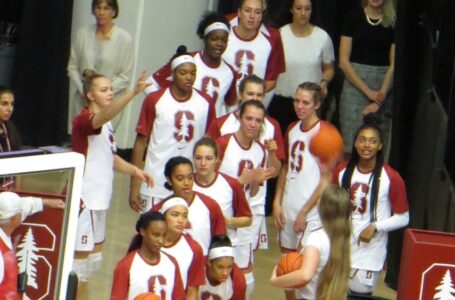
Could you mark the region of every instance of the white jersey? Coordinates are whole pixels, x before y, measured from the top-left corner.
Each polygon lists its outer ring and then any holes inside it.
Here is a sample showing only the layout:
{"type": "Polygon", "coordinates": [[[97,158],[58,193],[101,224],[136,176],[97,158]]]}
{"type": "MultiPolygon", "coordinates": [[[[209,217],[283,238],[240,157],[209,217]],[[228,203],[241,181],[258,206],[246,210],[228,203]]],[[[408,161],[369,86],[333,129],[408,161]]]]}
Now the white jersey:
{"type": "MultiPolygon", "coordinates": [[[[382,270],[387,251],[386,247],[387,245],[388,233],[383,231],[378,231],[368,243],[358,242],[358,238],[362,230],[370,224],[370,206],[372,177],[372,173],[362,173],[356,167],[351,178],[350,196],[352,205],[352,222],[354,239],[351,244],[351,268],[358,269],[376,271],[382,270]]],[[[389,218],[393,213],[404,213],[408,211],[408,204],[404,182],[400,175],[388,165],[384,164],[381,175],[376,212],[377,221],[381,221],[389,218]]],[[[343,175],[346,169],[346,163],[342,163],[334,172],[334,182],[341,185],[343,175]]]]}
{"type": "MultiPolygon", "coordinates": [[[[195,52],[191,53],[194,59],[196,67],[196,78],[193,87],[203,92],[214,100],[217,116],[221,116],[227,114],[226,105],[231,107],[237,100],[236,86],[235,86],[237,74],[234,70],[235,69],[222,59],[218,66],[209,66],[202,58],[202,52],[195,52]]],[[[172,77],[169,62],[147,79],[147,82],[152,84],[150,87],[146,88],[145,93],[148,94],[162,88],[168,87],[171,83],[172,77]]]]}
{"type": "Polygon", "coordinates": [[[111,300],[132,300],[139,294],[147,292],[151,292],[159,296],[164,300],[184,299],[185,294],[178,265],[173,257],[161,252],[157,263],[152,265],[144,260],[137,249],[127,254],[123,259],[119,261],[114,271],[114,275],[111,293],[111,300]]]}
{"type": "MultiPolygon", "coordinates": [[[[301,121],[297,121],[290,125],[285,136],[285,145],[287,154],[288,166],[282,202],[282,205],[285,218],[290,221],[295,221],[299,211],[309,199],[320,182],[320,170],[317,159],[309,150],[310,141],[319,131],[322,121],[317,122],[313,127],[306,131],[301,130],[301,121]]],[[[307,221],[318,221],[319,217],[316,205],[307,213],[307,221]]]]}
{"type": "Polygon", "coordinates": [[[279,74],[285,71],[285,67],[284,56],[282,44],[279,32],[275,29],[262,26],[258,31],[255,37],[249,40],[244,40],[237,35],[235,31],[238,19],[234,18],[231,22],[231,29],[228,41],[228,45],[222,57],[238,72],[238,84],[245,76],[254,74],[265,80],[276,80],[279,74]]]}
{"type": "Polygon", "coordinates": [[[316,293],[318,281],[321,272],[326,265],[328,261],[330,254],[330,241],[324,229],[320,228],[310,233],[304,249],[302,251],[304,252],[305,248],[310,247],[310,246],[315,247],[319,250],[320,254],[319,264],[315,273],[311,280],[305,287],[300,289],[296,289],[296,299],[316,299],[316,293]]]}
{"type": "Polygon", "coordinates": [[[173,96],[169,87],[148,95],[144,101],[136,129],[137,133],[150,139],[149,142],[145,165],[145,171],[152,175],[154,182],[154,187],[148,187],[144,182],[141,186],[141,193],[145,195],[164,199],[172,193],[164,188],[165,177],[164,174],[164,166],[169,159],[175,156],[183,156],[191,159],[195,142],[204,136],[208,126],[215,117],[214,107],[210,99],[194,89],[189,99],[185,101],[177,101],[173,96]]]}
{"type": "MultiPolygon", "coordinates": [[[[260,166],[265,168],[266,162],[266,155],[264,146],[258,142],[253,141],[249,148],[243,148],[236,139],[235,134],[229,134],[221,137],[216,140],[219,149],[220,164],[219,171],[228,175],[234,178],[238,178],[240,176],[244,169],[254,169],[260,166]]],[[[245,192],[252,212],[255,213],[255,209],[263,209],[265,199],[259,199],[256,197],[249,197],[249,188],[248,184],[245,188],[245,192]]]]}
{"type": "Polygon", "coordinates": [[[163,246],[160,250],[174,257],[178,263],[184,288],[191,287],[196,287],[204,284],[205,281],[204,268],[205,261],[202,248],[192,237],[184,233],[180,237],[173,245],[167,246],[163,246]]]}
{"type": "MultiPolygon", "coordinates": [[[[216,235],[226,234],[226,226],[221,209],[216,201],[205,195],[194,191],[194,197],[189,205],[188,218],[188,224],[185,231],[190,234],[192,238],[196,240],[202,247],[204,255],[208,255],[208,250],[212,237],[216,235]]],[[[153,211],[159,211],[166,200],[164,200],[152,208],[153,211]]]]}
{"type": "Polygon", "coordinates": [[[86,108],[79,115],[74,118],[73,122],[72,137],[72,142],[73,150],[84,155],[86,159],[83,179],[81,196],[86,207],[91,210],[105,210],[109,208],[111,199],[114,174],[114,158],[116,151],[116,145],[112,126],[110,122],[105,123],[100,129],[93,129],[92,120],[95,115],[86,108]]]}
{"type": "Polygon", "coordinates": [[[322,63],[326,64],[330,64],[334,62],[334,50],[332,42],[329,35],[325,31],[315,25],[310,35],[305,37],[299,37],[295,36],[291,29],[290,23],[280,28],[280,32],[283,44],[286,64],[286,71],[279,76],[276,88],[275,93],[285,97],[294,97],[297,86],[303,82],[308,81],[318,83],[322,80],[322,63]]]}
{"type": "MultiPolygon", "coordinates": [[[[283,140],[279,123],[273,118],[266,115],[259,140],[263,145],[269,140],[274,139],[277,144],[277,148],[276,155],[279,160],[284,160],[285,156],[283,140]]],[[[234,133],[240,128],[240,122],[237,116],[237,111],[216,119],[210,126],[206,134],[215,139],[221,136],[234,133]]],[[[253,203],[259,203],[253,208],[252,206],[253,213],[260,215],[265,215],[265,206],[260,207],[259,204],[265,204],[265,199],[267,191],[267,186],[265,183],[260,186],[258,193],[254,197],[253,203]]]]}
{"type": "MultiPolygon", "coordinates": [[[[242,187],[238,181],[231,177],[222,173],[217,173],[217,174],[213,182],[206,186],[202,186],[195,177],[193,188],[194,190],[208,196],[215,200],[219,205],[222,211],[224,216],[229,218],[246,216],[251,218],[251,212],[242,187]]],[[[233,246],[237,245],[238,241],[237,236],[237,228],[227,228],[228,234],[229,237],[233,246]]]]}

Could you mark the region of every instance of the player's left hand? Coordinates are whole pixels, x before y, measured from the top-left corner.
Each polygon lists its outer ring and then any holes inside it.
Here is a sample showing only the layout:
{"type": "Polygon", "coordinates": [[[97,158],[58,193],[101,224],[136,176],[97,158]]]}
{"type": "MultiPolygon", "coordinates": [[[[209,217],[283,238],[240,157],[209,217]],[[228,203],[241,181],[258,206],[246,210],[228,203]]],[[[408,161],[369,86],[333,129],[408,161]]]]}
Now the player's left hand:
{"type": "Polygon", "coordinates": [[[136,168],[135,171],[135,176],[137,177],[147,184],[148,187],[153,187],[154,183],[153,179],[149,174],[142,170],[138,168],[136,168]]]}
{"type": "Polygon", "coordinates": [[[363,229],[359,236],[358,242],[360,245],[360,242],[369,243],[373,237],[376,232],[376,229],[374,225],[370,223],[365,229],[363,229]]]}
{"type": "Polygon", "coordinates": [[[304,231],[306,227],[306,213],[300,212],[299,212],[295,221],[294,224],[293,228],[295,233],[299,233],[304,231]]]}

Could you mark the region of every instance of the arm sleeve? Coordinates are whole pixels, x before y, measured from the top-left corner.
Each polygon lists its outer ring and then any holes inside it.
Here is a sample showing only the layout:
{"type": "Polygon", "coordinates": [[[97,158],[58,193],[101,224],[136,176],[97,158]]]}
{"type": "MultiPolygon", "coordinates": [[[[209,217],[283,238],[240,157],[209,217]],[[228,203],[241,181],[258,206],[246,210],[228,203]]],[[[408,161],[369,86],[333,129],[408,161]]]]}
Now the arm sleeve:
{"type": "Polygon", "coordinates": [[[189,268],[188,273],[188,281],[187,285],[194,287],[200,286],[205,284],[205,273],[204,258],[203,251],[200,245],[193,240],[188,240],[189,243],[193,252],[193,259],[189,268]]]}
{"type": "Polygon", "coordinates": [[[252,215],[251,211],[244,192],[243,188],[240,183],[236,180],[230,177],[226,177],[227,179],[233,191],[233,205],[234,217],[251,217],[252,215]]]}
{"type": "Polygon", "coordinates": [[[41,198],[31,197],[21,197],[22,202],[21,203],[21,217],[22,221],[23,221],[29,216],[43,210],[43,205],[42,200],[41,198]]]}
{"type": "Polygon", "coordinates": [[[120,62],[119,71],[111,78],[112,82],[113,91],[116,93],[128,87],[131,80],[134,60],[134,51],[133,42],[131,36],[125,32],[123,36],[122,32],[121,43],[123,47],[121,53],[120,51],[116,54],[117,58],[120,62]]]}
{"type": "Polygon", "coordinates": [[[173,288],[172,296],[172,300],[181,300],[185,299],[186,294],[185,292],[183,283],[180,271],[178,264],[175,259],[172,256],[171,259],[173,262],[175,266],[175,280],[173,288]]]}
{"type": "Polygon", "coordinates": [[[83,89],[81,73],[79,70],[79,65],[77,51],[77,47],[80,42],[80,31],[76,36],[76,38],[72,45],[71,44],[70,56],[67,68],[68,75],[71,81],[76,87],[80,94],[84,93],[83,92],[83,89]]]}
{"type": "Polygon", "coordinates": [[[219,206],[215,201],[215,200],[210,201],[212,202],[209,209],[210,210],[211,234],[212,237],[216,235],[225,235],[226,233],[226,227],[225,220],[220,207],[219,206]]]}
{"type": "Polygon", "coordinates": [[[333,63],[335,59],[334,52],[334,47],[331,39],[329,35],[325,32],[325,40],[322,51],[322,62],[326,64],[328,64],[333,63]]]}
{"type": "Polygon", "coordinates": [[[3,282],[5,273],[5,268],[4,259],[2,254],[0,251],[0,286],[3,282]]]}
{"type": "Polygon", "coordinates": [[[155,106],[156,102],[154,99],[158,92],[157,93],[153,93],[147,96],[144,101],[141,110],[136,128],[136,132],[141,135],[149,138],[151,134],[153,129],[153,125],[156,115],[156,110],[155,106]]]}
{"type": "Polygon", "coordinates": [[[114,271],[113,281],[112,282],[111,295],[110,299],[113,300],[125,300],[127,296],[129,288],[129,268],[122,262],[124,261],[120,261],[117,265],[114,271]]]}
{"type": "Polygon", "coordinates": [[[233,285],[232,287],[233,291],[232,300],[246,300],[246,285],[245,278],[242,272],[239,267],[235,264],[234,264],[231,275],[233,285]]]}
{"type": "Polygon", "coordinates": [[[283,46],[280,34],[278,30],[272,28],[268,28],[270,35],[270,41],[272,48],[267,65],[266,73],[265,76],[265,80],[277,80],[278,76],[285,71],[285,60],[283,46]]]}
{"type": "Polygon", "coordinates": [[[379,221],[375,222],[376,227],[378,231],[382,231],[387,232],[395,230],[406,226],[409,222],[409,212],[405,212],[405,213],[398,214],[394,214],[390,217],[384,220],[379,221]]]}

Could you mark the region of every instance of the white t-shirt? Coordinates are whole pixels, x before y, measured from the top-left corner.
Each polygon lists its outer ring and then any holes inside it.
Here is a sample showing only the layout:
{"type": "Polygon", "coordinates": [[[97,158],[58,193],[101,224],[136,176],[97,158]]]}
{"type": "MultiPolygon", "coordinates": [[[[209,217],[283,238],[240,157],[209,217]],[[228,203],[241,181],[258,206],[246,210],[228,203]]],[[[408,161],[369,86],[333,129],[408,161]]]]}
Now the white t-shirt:
{"type": "Polygon", "coordinates": [[[280,28],[284,50],[286,66],[286,71],[278,77],[275,93],[287,97],[294,97],[295,91],[298,85],[306,81],[314,82],[319,84],[322,77],[322,63],[328,64],[334,62],[334,50],[332,42],[329,35],[325,31],[315,25],[312,32],[308,37],[298,37],[294,35],[289,24],[280,28]]]}
{"type": "Polygon", "coordinates": [[[296,290],[296,299],[316,299],[316,291],[319,277],[321,272],[326,265],[330,254],[330,241],[324,229],[320,228],[310,233],[304,249],[310,247],[310,246],[315,247],[320,251],[320,257],[319,264],[317,268],[316,272],[310,282],[303,288],[296,290]]]}

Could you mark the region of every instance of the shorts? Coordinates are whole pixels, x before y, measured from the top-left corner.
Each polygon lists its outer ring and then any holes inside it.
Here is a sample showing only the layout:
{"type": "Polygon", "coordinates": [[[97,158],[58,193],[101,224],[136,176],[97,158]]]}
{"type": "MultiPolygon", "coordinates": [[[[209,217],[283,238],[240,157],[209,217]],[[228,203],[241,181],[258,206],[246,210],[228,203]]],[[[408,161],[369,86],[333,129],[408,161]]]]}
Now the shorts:
{"type": "MultiPolygon", "coordinates": [[[[254,250],[256,250],[258,246],[261,239],[260,240],[261,227],[263,220],[265,223],[265,216],[261,215],[253,215],[252,218],[252,223],[250,226],[242,228],[238,228],[237,230],[237,234],[238,244],[252,244],[254,250]]],[[[265,236],[265,241],[267,241],[267,236],[265,236]]],[[[263,237],[262,240],[264,239],[263,237]]]]}
{"type": "Polygon", "coordinates": [[[163,199],[162,198],[154,197],[149,195],[141,194],[141,212],[143,213],[149,211],[156,205],[163,201],[163,199]]]}
{"type": "Polygon", "coordinates": [[[251,268],[253,259],[253,253],[252,244],[250,243],[251,244],[246,244],[238,245],[234,247],[235,252],[234,256],[234,260],[240,269],[245,270],[251,268]]]}
{"type": "Polygon", "coordinates": [[[96,244],[101,244],[105,241],[106,221],[107,210],[91,210],[84,207],[81,209],[78,220],[76,239],[75,248],[76,251],[92,251],[96,244]]]}
{"type": "Polygon", "coordinates": [[[300,245],[304,246],[307,240],[310,233],[316,229],[320,228],[321,224],[319,220],[311,221],[306,222],[306,226],[304,231],[297,234],[293,231],[294,222],[296,221],[286,222],[281,230],[278,234],[278,242],[280,247],[282,251],[290,252],[297,251],[300,245]]]}
{"type": "Polygon", "coordinates": [[[375,286],[380,275],[380,271],[375,271],[356,269],[352,269],[350,274],[349,283],[349,290],[356,293],[368,294],[373,292],[375,286]]]}

